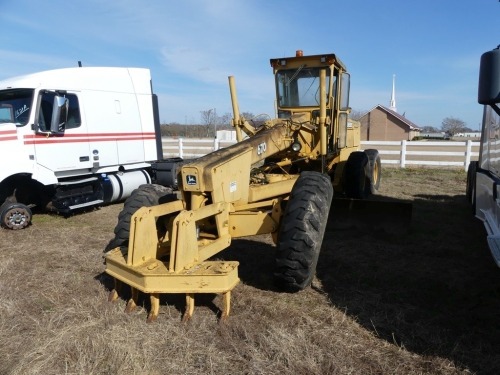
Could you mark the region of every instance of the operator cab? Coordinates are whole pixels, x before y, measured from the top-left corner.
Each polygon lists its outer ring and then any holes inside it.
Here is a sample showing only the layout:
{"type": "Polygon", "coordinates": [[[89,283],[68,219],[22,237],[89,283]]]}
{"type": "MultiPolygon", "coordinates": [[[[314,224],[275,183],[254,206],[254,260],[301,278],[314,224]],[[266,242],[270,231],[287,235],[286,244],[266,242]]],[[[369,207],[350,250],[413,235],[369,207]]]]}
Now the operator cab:
{"type": "Polygon", "coordinates": [[[309,112],[314,118],[315,114],[319,115],[320,97],[320,82],[319,77],[321,69],[326,69],[326,99],[327,112],[331,114],[332,110],[340,108],[347,109],[349,93],[349,76],[343,63],[333,54],[304,56],[302,51],[298,50],[295,57],[290,57],[271,59],[270,62],[275,74],[276,92],[278,111],[278,118],[289,118],[293,113],[302,112],[309,112]],[[342,98],[336,98],[339,91],[342,98]]]}
{"type": "Polygon", "coordinates": [[[326,106],[326,123],[329,128],[328,145],[330,151],[337,150],[346,146],[346,140],[348,125],[348,116],[350,112],[349,101],[350,77],[344,64],[333,54],[304,56],[302,50],[297,50],[294,57],[275,58],[270,60],[275,76],[277,111],[278,119],[289,119],[302,123],[308,122],[315,126],[319,124],[320,118],[320,104],[321,100],[320,93],[320,71],[325,69],[325,84],[326,94],[324,99],[326,106]]]}

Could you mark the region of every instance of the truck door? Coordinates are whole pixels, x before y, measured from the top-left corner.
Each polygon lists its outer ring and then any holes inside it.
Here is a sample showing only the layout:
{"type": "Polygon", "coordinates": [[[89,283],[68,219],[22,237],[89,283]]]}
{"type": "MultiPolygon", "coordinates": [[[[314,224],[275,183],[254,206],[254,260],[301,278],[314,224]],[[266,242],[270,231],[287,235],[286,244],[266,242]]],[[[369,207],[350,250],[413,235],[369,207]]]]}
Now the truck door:
{"type": "Polygon", "coordinates": [[[82,92],[85,102],[85,114],[89,132],[90,148],[96,158],[95,165],[101,168],[105,167],[145,162],[144,142],[144,136],[141,125],[141,119],[138,107],[138,97],[132,93],[108,92],[95,92],[82,92]]]}
{"type": "Polygon", "coordinates": [[[92,166],[92,158],[88,138],[88,131],[81,111],[77,94],[65,92],[63,94],[52,91],[40,92],[38,103],[38,107],[34,133],[28,137],[27,142],[35,145],[36,162],[41,165],[53,171],[58,176],[67,176],[78,175],[87,172],[92,166]],[[56,95],[63,96],[68,99],[68,115],[64,130],[58,134],[50,133],[50,126],[54,109],[54,99],[56,95]]]}
{"type": "Polygon", "coordinates": [[[500,178],[500,117],[489,106],[485,106],[483,120],[484,126],[487,130],[489,135],[488,143],[488,167],[491,177],[488,182],[489,183],[488,190],[493,189],[492,194],[489,199],[491,211],[494,215],[495,223],[498,229],[500,226],[500,178]]]}

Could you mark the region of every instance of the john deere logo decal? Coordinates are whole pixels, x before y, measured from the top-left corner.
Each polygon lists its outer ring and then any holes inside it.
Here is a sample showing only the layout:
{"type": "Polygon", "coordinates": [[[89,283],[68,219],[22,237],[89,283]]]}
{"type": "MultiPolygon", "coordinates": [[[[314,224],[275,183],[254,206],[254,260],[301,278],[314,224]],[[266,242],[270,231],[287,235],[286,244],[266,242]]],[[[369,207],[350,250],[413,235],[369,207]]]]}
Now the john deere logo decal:
{"type": "Polygon", "coordinates": [[[196,176],[192,175],[187,175],[186,177],[186,181],[187,185],[195,185],[197,184],[197,180],[196,176]]]}

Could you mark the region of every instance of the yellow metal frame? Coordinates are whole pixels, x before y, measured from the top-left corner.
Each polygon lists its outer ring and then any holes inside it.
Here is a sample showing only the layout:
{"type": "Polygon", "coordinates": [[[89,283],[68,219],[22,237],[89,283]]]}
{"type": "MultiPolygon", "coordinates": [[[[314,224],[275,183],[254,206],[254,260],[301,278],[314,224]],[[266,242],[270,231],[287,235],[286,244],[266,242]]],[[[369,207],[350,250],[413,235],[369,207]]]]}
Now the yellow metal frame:
{"type": "MultiPolygon", "coordinates": [[[[222,317],[227,317],[229,313],[231,291],[238,283],[238,262],[208,260],[230,245],[232,238],[271,233],[276,244],[282,213],[282,203],[287,200],[299,173],[288,173],[293,163],[300,159],[304,167],[332,174],[333,187],[340,190],[344,165],[350,153],[359,148],[359,126],[356,122],[345,130],[345,147],[338,147],[339,114],[345,114],[350,109],[340,108],[341,80],[345,67],[334,54],[285,58],[288,69],[302,66],[319,67],[319,108],[307,107],[288,108],[291,118],[268,120],[259,128],[255,128],[240,116],[233,76],[229,78],[234,117],[232,123],[236,127],[238,143],[183,165],[178,176],[182,195],[182,200],[139,209],[132,217],[128,249],[114,249],[106,254],[106,272],[117,280],[117,286],[110,294],[110,300],[117,300],[120,282],[132,287],[132,298],[127,302],[126,312],[135,308],[139,291],[149,294],[152,302],[148,322],[157,318],[159,310],[159,293],[186,293],[185,319],[191,318],[194,310],[194,295],[198,293],[214,293],[223,295],[222,317]],[[263,179],[250,180],[251,170],[262,161],[270,157],[274,162],[262,168],[263,179]],[[291,145],[300,141],[300,150],[292,150],[291,145]],[[330,77],[328,89],[326,85],[327,71],[330,77]],[[320,115],[313,118],[313,111],[317,111],[320,115]],[[335,91],[333,75],[337,77],[335,91]],[[251,137],[244,140],[245,133],[251,137]]],[[[271,59],[275,74],[281,69],[282,59],[271,59]]]]}

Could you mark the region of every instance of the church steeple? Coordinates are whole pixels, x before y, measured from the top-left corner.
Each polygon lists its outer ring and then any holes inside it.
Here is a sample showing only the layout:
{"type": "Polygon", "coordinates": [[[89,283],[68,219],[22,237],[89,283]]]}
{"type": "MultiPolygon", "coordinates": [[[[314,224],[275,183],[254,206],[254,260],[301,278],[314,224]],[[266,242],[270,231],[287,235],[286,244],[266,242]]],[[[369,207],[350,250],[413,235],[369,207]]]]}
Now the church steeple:
{"type": "Polygon", "coordinates": [[[396,104],[395,93],[395,74],[393,74],[393,78],[392,93],[390,103],[390,109],[395,112],[397,112],[396,104]]]}

